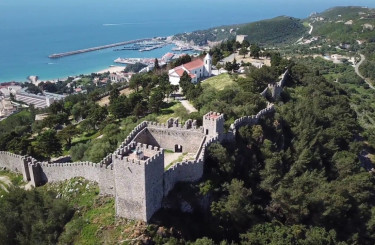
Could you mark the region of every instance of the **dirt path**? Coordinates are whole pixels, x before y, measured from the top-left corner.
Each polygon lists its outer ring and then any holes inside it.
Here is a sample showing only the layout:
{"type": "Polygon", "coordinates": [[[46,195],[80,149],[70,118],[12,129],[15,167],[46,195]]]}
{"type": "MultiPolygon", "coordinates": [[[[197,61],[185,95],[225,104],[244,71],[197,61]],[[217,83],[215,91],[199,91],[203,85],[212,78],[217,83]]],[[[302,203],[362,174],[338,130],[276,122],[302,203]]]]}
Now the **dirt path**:
{"type": "Polygon", "coordinates": [[[358,62],[355,66],[355,70],[356,74],[360,77],[368,84],[371,89],[375,90],[375,87],[367,80],[366,79],[361,73],[360,75],[359,69],[360,65],[364,62],[366,58],[365,57],[363,54],[360,54],[361,58],[360,62],[358,62]]]}
{"type": "Polygon", "coordinates": [[[187,100],[181,100],[181,103],[185,108],[188,112],[189,114],[193,112],[197,112],[197,109],[187,100]]]}

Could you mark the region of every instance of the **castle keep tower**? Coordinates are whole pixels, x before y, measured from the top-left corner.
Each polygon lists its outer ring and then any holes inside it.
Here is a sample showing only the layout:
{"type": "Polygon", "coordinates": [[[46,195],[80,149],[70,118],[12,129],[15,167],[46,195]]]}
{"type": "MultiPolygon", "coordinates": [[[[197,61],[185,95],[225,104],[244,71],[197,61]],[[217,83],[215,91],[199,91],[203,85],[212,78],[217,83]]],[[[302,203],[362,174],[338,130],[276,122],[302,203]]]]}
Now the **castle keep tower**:
{"type": "Polygon", "coordinates": [[[115,200],[116,214],[117,216],[146,221],[149,221],[154,213],[161,208],[163,193],[164,154],[163,150],[153,146],[133,142],[123,148],[118,150],[114,158],[115,191],[115,200]]]}
{"type": "Polygon", "coordinates": [[[210,112],[203,116],[203,124],[204,134],[209,137],[212,138],[218,136],[220,141],[220,137],[222,137],[224,132],[224,124],[225,120],[224,119],[224,115],[216,112],[210,112]]]}

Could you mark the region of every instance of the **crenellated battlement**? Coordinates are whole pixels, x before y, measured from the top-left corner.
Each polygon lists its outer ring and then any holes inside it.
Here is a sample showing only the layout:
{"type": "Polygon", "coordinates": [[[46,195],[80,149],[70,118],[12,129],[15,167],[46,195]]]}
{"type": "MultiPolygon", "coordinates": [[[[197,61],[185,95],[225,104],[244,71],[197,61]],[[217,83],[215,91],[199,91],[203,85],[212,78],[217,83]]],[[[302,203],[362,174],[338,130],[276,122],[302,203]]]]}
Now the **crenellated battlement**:
{"type": "Polygon", "coordinates": [[[266,98],[268,93],[269,92],[273,100],[277,100],[279,98],[282,91],[283,86],[284,86],[288,76],[289,72],[287,69],[282,75],[280,81],[275,83],[271,83],[267,85],[267,86],[260,94],[264,97],[266,98]]]}
{"type": "Polygon", "coordinates": [[[0,154],[5,155],[7,155],[11,157],[22,159],[26,158],[27,156],[18,155],[10,152],[4,151],[0,151],[0,154]]]}
{"type": "Polygon", "coordinates": [[[180,123],[178,118],[172,118],[168,119],[168,120],[166,124],[165,124],[154,122],[147,122],[147,126],[148,128],[167,129],[171,129],[190,130],[195,130],[199,131],[203,130],[199,127],[197,127],[197,123],[196,120],[188,119],[184,124],[180,123]]]}
{"type": "Polygon", "coordinates": [[[211,120],[213,121],[224,120],[224,114],[219,113],[217,112],[213,112],[212,111],[208,112],[208,113],[204,115],[204,120],[211,120]]]}

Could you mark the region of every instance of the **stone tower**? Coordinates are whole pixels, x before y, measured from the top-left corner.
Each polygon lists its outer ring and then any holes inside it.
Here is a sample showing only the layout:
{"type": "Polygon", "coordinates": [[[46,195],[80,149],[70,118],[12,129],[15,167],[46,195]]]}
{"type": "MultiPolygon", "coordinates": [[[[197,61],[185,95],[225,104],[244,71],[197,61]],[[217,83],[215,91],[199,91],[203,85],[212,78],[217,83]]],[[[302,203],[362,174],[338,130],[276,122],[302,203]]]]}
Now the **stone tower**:
{"type": "Polygon", "coordinates": [[[212,60],[211,56],[207,53],[207,54],[204,59],[205,75],[206,76],[208,77],[212,75],[211,68],[212,70],[212,60]]]}
{"type": "Polygon", "coordinates": [[[224,134],[224,124],[225,120],[224,119],[224,115],[216,112],[210,112],[203,116],[203,122],[204,134],[209,137],[211,138],[217,136],[219,136],[219,140],[224,134]]]}
{"type": "Polygon", "coordinates": [[[161,208],[163,193],[164,154],[163,150],[156,147],[139,143],[137,144],[134,142],[117,151],[114,158],[115,192],[115,199],[116,215],[132,219],[147,221],[149,221],[154,213],[161,208]]]}

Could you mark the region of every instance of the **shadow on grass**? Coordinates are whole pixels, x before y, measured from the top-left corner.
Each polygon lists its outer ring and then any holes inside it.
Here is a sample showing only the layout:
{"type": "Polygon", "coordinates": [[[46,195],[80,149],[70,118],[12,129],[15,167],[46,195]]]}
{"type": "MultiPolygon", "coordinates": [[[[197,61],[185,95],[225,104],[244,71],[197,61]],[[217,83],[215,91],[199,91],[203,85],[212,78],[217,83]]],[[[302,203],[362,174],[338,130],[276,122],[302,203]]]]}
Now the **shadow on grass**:
{"type": "Polygon", "coordinates": [[[177,102],[176,101],[172,101],[167,103],[165,101],[161,107],[162,109],[166,109],[171,107],[177,104],[177,102]]]}

